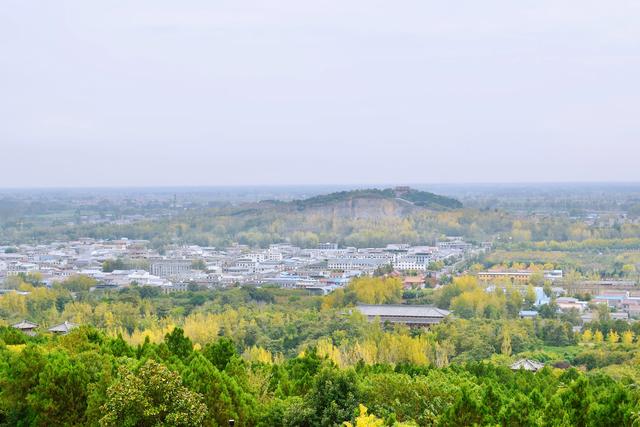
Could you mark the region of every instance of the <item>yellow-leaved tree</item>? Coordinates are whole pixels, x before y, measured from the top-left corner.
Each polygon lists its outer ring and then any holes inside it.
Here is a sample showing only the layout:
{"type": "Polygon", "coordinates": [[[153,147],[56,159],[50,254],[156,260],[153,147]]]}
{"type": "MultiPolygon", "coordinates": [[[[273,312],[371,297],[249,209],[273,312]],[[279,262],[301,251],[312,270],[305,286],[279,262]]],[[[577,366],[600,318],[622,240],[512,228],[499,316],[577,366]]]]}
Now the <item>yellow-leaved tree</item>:
{"type": "Polygon", "coordinates": [[[510,356],[512,352],[511,339],[511,337],[509,331],[505,328],[503,328],[502,336],[501,353],[507,356],[510,356]]]}
{"type": "Polygon", "coordinates": [[[316,347],[318,356],[327,358],[340,367],[343,367],[343,363],[340,350],[334,345],[332,339],[328,337],[318,340],[316,347]]]}
{"type": "Polygon", "coordinates": [[[220,315],[199,313],[194,313],[186,317],[183,324],[184,334],[192,340],[192,342],[202,345],[215,341],[218,336],[221,322],[220,315]]]}
{"type": "Polygon", "coordinates": [[[604,337],[601,331],[597,329],[593,336],[593,339],[595,343],[602,343],[604,339],[604,337]]]}
{"type": "Polygon", "coordinates": [[[253,346],[245,351],[243,357],[249,362],[254,362],[266,364],[273,364],[274,360],[273,356],[271,352],[261,347],[257,346],[253,346]]]}
{"type": "MultiPolygon", "coordinates": [[[[349,422],[344,422],[343,425],[345,427],[383,427],[385,424],[383,419],[379,418],[374,415],[367,413],[368,409],[364,405],[360,404],[359,407],[359,414],[355,421],[355,426],[349,422]]],[[[406,423],[396,423],[392,425],[395,427],[412,427],[416,425],[412,423],[406,423]]]]}
{"type": "Polygon", "coordinates": [[[403,285],[399,278],[364,277],[355,279],[343,289],[338,289],[323,299],[323,308],[342,307],[353,304],[358,302],[368,304],[381,304],[398,303],[402,301],[403,285]]]}
{"type": "MultiPolygon", "coordinates": [[[[374,415],[367,414],[368,409],[364,405],[360,404],[359,407],[359,415],[356,419],[355,427],[384,427],[384,420],[379,418],[374,415]]],[[[345,422],[343,427],[354,427],[354,425],[349,422],[345,422]]]]}

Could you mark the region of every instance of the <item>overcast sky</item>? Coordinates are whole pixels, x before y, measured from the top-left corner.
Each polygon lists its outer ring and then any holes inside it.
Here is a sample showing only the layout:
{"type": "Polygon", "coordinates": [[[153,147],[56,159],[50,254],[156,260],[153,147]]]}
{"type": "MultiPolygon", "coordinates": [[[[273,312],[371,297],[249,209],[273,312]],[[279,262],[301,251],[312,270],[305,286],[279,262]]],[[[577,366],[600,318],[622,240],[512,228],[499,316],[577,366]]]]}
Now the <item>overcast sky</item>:
{"type": "Polygon", "coordinates": [[[182,185],[428,183],[457,182],[640,181],[640,1],[475,1],[282,0],[260,1],[129,1],[48,1],[1,0],[0,13],[0,187],[41,186],[145,186],[182,185]]]}

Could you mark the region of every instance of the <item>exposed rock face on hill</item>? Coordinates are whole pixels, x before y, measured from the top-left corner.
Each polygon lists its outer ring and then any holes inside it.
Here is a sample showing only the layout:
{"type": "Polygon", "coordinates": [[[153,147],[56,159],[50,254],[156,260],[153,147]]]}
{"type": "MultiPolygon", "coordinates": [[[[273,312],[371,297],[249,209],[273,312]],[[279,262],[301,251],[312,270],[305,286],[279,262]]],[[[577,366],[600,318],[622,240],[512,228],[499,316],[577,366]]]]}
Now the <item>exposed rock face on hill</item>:
{"type": "Polygon", "coordinates": [[[385,217],[404,217],[409,215],[417,209],[422,209],[408,202],[397,199],[356,197],[352,198],[347,198],[322,205],[316,205],[304,208],[303,209],[314,213],[334,217],[338,217],[358,219],[373,219],[385,217]]]}
{"type": "Polygon", "coordinates": [[[294,211],[323,216],[358,219],[374,219],[388,217],[405,217],[417,211],[425,209],[438,210],[445,210],[461,208],[462,204],[457,200],[427,192],[415,190],[405,187],[399,187],[395,189],[374,189],[347,191],[318,196],[303,200],[299,200],[287,203],[281,203],[265,202],[264,206],[269,203],[281,210],[290,212],[294,211]]]}

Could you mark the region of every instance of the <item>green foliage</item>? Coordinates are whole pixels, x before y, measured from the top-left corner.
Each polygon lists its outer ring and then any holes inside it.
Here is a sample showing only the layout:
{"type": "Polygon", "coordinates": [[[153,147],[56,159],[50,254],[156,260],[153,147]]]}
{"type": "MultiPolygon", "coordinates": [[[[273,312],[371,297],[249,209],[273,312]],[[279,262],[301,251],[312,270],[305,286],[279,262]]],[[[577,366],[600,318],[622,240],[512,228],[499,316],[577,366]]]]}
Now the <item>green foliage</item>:
{"type": "MultiPolygon", "coordinates": [[[[241,388],[234,379],[225,372],[218,369],[200,353],[194,353],[183,373],[184,383],[192,390],[198,393],[202,398],[208,409],[210,417],[214,418],[218,425],[224,426],[230,418],[236,420],[243,425],[252,425],[259,412],[256,405],[255,397],[241,388]]],[[[206,420],[204,425],[215,425],[206,420]]]]}
{"type": "Polygon", "coordinates": [[[119,258],[115,260],[107,260],[103,262],[102,266],[102,270],[107,273],[112,272],[115,270],[122,270],[126,269],[127,265],[126,264],[122,259],[119,258]]]}
{"type": "Polygon", "coordinates": [[[28,338],[25,334],[18,330],[12,327],[0,326],[0,339],[2,343],[9,345],[14,345],[25,344],[28,338]]]}
{"type": "Polygon", "coordinates": [[[197,259],[192,262],[191,268],[197,270],[201,270],[203,271],[207,269],[206,264],[204,260],[202,259],[197,259]]]}
{"type": "MultiPolygon", "coordinates": [[[[318,196],[307,199],[293,202],[299,209],[303,209],[316,206],[323,206],[355,199],[393,199],[398,196],[393,189],[364,189],[339,192],[318,196]]],[[[399,197],[414,203],[415,205],[437,209],[458,209],[462,207],[462,203],[457,200],[427,192],[411,189],[407,192],[405,192],[399,197]]]]}
{"type": "Polygon", "coordinates": [[[109,388],[107,392],[107,400],[102,408],[104,415],[100,420],[100,426],[139,426],[158,425],[191,426],[203,425],[208,413],[200,395],[190,390],[182,385],[182,380],[178,374],[170,371],[164,366],[152,360],[149,360],[138,369],[133,371],[125,367],[119,368],[119,378],[109,388]]]}
{"type": "Polygon", "coordinates": [[[140,269],[148,269],[148,262],[144,260],[126,259],[120,258],[115,259],[111,259],[103,261],[102,270],[105,272],[112,272],[115,270],[140,269]]]}
{"type": "Polygon", "coordinates": [[[222,337],[215,342],[207,344],[204,348],[202,353],[217,369],[221,371],[225,369],[232,357],[237,355],[237,351],[233,342],[230,338],[222,337]]]}
{"type": "Polygon", "coordinates": [[[56,352],[46,356],[47,361],[39,375],[37,384],[27,398],[29,405],[36,414],[34,422],[40,425],[79,425],[85,422],[84,415],[87,408],[88,384],[91,380],[89,371],[83,363],[63,352],[56,352]]]}
{"type": "Polygon", "coordinates": [[[76,292],[89,291],[89,289],[97,284],[96,280],[87,276],[81,275],[77,275],[70,277],[59,284],[61,287],[68,290],[72,292],[76,292]]]}
{"type": "Polygon", "coordinates": [[[189,357],[193,349],[193,345],[190,339],[184,336],[184,330],[178,327],[175,327],[172,332],[165,335],[165,342],[169,351],[176,356],[184,360],[189,357]]]}
{"type": "Polygon", "coordinates": [[[412,376],[407,374],[390,372],[378,373],[373,373],[365,376],[362,383],[363,403],[372,412],[386,419],[391,417],[401,422],[414,421],[421,425],[430,425],[436,422],[439,414],[441,414],[453,403],[455,395],[455,388],[453,384],[457,381],[437,370],[430,370],[425,374],[412,376]]]}
{"type": "MultiPolygon", "coordinates": [[[[616,380],[596,369],[586,374],[574,369],[563,371],[546,368],[536,374],[522,371],[515,372],[504,366],[488,362],[457,363],[445,368],[412,364],[390,365],[368,365],[361,362],[353,368],[338,368],[312,350],[274,365],[248,364],[233,354],[223,369],[219,369],[206,357],[207,349],[191,351],[185,360],[174,363],[167,344],[144,343],[146,348],[131,358],[132,350],[121,338],[107,338],[88,327],[69,336],[29,345],[18,351],[0,347],[0,416],[6,425],[204,425],[209,426],[224,425],[232,417],[240,425],[271,426],[337,426],[346,421],[364,423],[365,417],[357,417],[359,403],[369,408],[367,420],[384,420],[385,424],[401,423],[423,425],[585,425],[628,425],[635,415],[640,392],[625,375],[616,380]],[[168,357],[164,364],[157,361],[161,357],[168,357]]],[[[515,351],[520,351],[533,326],[530,321],[460,320],[433,331],[437,336],[453,329],[449,338],[462,349],[477,346],[468,342],[474,333],[489,340],[492,347],[500,346],[504,339],[506,322],[515,351]]],[[[225,360],[231,352],[230,341],[222,339],[207,350],[225,360]]],[[[608,357],[613,352],[586,348],[571,363],[583,362],[588,352],[608,357]]],[[[553,360],[553,353],[568,347],[553,347],[541,360],[553,360]]],[[[625,365],[629,374],[638,370],[634,363],[625,365]]],[[[173,336],[177,342],[184,342],[184,337],[178,332],[173,336]]],[[[623,365],[632,359],[616,360],[623,365]]]]}
{"type": "MultiPolygon", "coordinates": [[[[48,310],[46,316],[83,316],[85,325],[64,336],[27,336],[8,327],[0,328],[0,421],[7,425],[225,425],[229,418],[237,419],[238,425],[271,426],[340,425],[344,422],[364,422],[366,417],[357,417],[359,403],[368,408],[367,418],[390,425],[397,423],[428,425],[628,425],[637,409],[640,389],[628,386],[640,378],[639,349],[633,337],[640,327],[605,318],[588,326],[601,337],[578,344],[570,323],[560,318],[525,320],[510,317],[509,292],[516,292],[507,286],[503,290],[473,301],[470,318],[451,318],[426,330],[369,322],[357,313],[344,308],[344,296],[337,308],[321,306],[333,297],[316,297],[297,291],[268,288],[248,288],[141,296],[141,287],[105,294],[79,292],[76,299],[64,303],[62,315],[55,306],[56,299],[70,294],[68,289],[29,288],[31,295],[0,296],[0,308],[12,317],[22,318],[33,310],[48,310]],[[537,373],[513,372],[507,367],[518,358],[529,358],[546,363],[548,367],[537,373]],[[551,369],[557,363],[586,367],[587,371],[551,369]],[[490,307],[492,301],[500,303],[492,314],[478,306],[490,307]],[[627,341],[605,340],[613,332],[627,341]]],[[[466,295],[475,296],[481,286],[472,278],[462,276],[449,285],[428,292],[437,300],[459,308],[466,295]]],[[[356,282],[344,295],[378,298],[382,294],[395,298],[394,281],[378,277],[356,282]]]]}
{"type": "Polygon", "coordinates": [[[313,412],[310,424],[321,426],[336,426],[353,418],[360,399],[360,392],[357,383],[357,377],[355,371],[351,370],[340,370],[326,367],[319,372],[314,381],[313,387],[308,397],[308,405],[312,408],[313,412]]]}
{"type": "Polygon", "coordinates": [[[39,383],[39,375],[46,365],[47,361],[39,348],[30,344],[21,353],[2,352],[2,374],[0,378],[0,402],[5,419],[8,425],[17,425],[20,421],[27,425],[35,421],[36,414],[35,409],[31,407],[27,398],[32,391],[39,383]]]}

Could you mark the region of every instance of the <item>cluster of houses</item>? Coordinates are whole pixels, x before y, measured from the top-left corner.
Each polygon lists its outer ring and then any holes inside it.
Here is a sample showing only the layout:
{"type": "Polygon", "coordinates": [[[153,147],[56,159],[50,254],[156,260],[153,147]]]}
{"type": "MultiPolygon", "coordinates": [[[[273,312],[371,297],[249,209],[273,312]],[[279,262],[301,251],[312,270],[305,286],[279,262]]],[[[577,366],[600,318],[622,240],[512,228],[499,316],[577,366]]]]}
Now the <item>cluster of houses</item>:
{"type": "MultiPolygon", "coordinates": [[[[606,305],[609,310],[609,318],[612,320],[620,320],[628,322],[636,322],[640,317],[640,295],[635,292],[623,291],[602,291],[603,293],[594,297],[590,301],[577,299],[579,298],[562,296],[555,298],[555,302],[558,312],[563,313],[568,313],[573,312],[579,315],[579,323],[573,326],[574,332],[580,332],[585,324],[599,320],[599,313],[595,313],[593,309],[596,304],[606,305]]],[[[529,318],[533,319],[538,317],[539,313],[537,309],[535,310],[524,310],[520,311],[520,318],[529,318]]]]}
{"type": "MultiPolygon", "coordinates": [[[[610,310],[610,318],[614,320],[630,320],[640,318],[640,292],[634,282],[619,280],[579,281],[568,284],[564,282],[563,270],[547,270],[542,272],[545,280],[551,283],[551,295],[546,295],[542,286],[533,287],[537,297],[533,309],[520,311],[520,318],[534,318],[538,316],[538,308],[551,302],[553,298],[559,312],[569,312],[574,311],[580,314],[582,324],[592,322],[595,316],[591,308],[596,304],[605,304],[610,310]],[[590,300],[582,300],[566,295],[574,293],[591,296],[590,300]]],[[[505,270],[498,269],[479,272],[478,277],[480,281],[486,284],[486,290],[491,292],[502,283],[509,282],[522,285],[530,282],[531,276],[537,272],[530,270],[505,270]]]]}
{"type": "Polygon", "coordinates": [[[274,244],[265,249],[257,249],[238,244],[225,248],[202,247],[195,245],[170,247],[161,254],[152,248],[148,241],[123,239],[113,240],[96,240],[88,238],[42,245],[22,245],[15,247],[0,247],[0,282],[12,275],[37,273],[40,281],[49,285],[75,275],[85,275],[96,279],[99,289],[115,289],[135,284],[158,287],[164,292],[184,291],[191,284],[207,287],[221,287],[238,284],[259,285],[270,284],[328,292],[347,283],[353,277],[372,274],[378,269],[390,267],[395,271],[423,274],[437,261],[448,264],[476,255],[487,247],[476,247],[457,237],[445,239],[434,246],[387,245],[381,248],[341,248],[332,243],[319,244],[317,248],[302,248],[289,244],[274,244]],[[105,261],[125,260],[117,265],[118,269],[104,269],[105,261]]]}
{"type": "MultiPolygon", "coordinates": [[[[19,330],[24,333],[30,336],[35,336],[39,325],[35,323],[25,320],[22,321],[12,325],[11,324],[12,328],[19,330]]],[[[60,324],[55,325],[47,329],[48,332],[58,335],[65,335],[78,326],[77,324],[66,321],[60,324]]]]}
{"type": "Polygon", "coordinates": [[[579,299],[572,297],[561,297],[556,299],[556,303],[561,311],[575,310],[581,314],[581,317],[585,323],[593,320],[594,316],[590,308],[595,304],[601,304],[605,305],[611,310],[610,317],[615,320],[624,320],[640,318],[640,291],[616,290],[601,291],[598,295],[593,296],[589,301],[579,299]]]}

